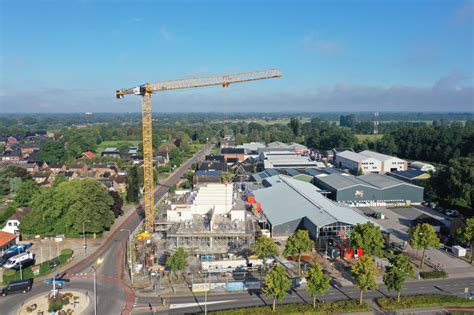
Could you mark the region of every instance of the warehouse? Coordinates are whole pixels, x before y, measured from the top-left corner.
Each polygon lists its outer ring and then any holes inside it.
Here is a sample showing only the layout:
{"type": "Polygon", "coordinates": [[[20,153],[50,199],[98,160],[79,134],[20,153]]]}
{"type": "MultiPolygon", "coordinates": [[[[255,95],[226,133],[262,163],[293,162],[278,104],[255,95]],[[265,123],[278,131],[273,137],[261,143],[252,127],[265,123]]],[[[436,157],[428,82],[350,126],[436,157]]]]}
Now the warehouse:
{"type": "Polygon", "coordinates": [[[332,174],[324,177],[314,177],[313,181],[316,186],[329,192],[328,197],[338,202],[342,202],[351,204],[368,203],[374,206],[383,206],[389,204],[402,204],[421,203],[423,200],[423,188],[397,179],[393,177],[377,174],[362,175],[357,177],[337,174],[332,174]]]}
{"type": "Polygon", "coordinates": [[[343,169],[347,169],[353,173],[356,174],[360,172],[364,174],[375,173],[380,173],[382,169],[382,162],[378,159],[357,153],[350,151],[344,151],[335,155],[335,163],[337,167],[343,169]]]}
{"type": "Polygon", "coordinates": [[[328,199],[318,192],[316,187],[310,183],[305,182],[282,175],[269,177],[263,180],[265,188],[260,189],[253,192],[257,202],[261,204],[263,220],[269,225],[272,237],[286,237],[292,234],[297,230],[303,228],[309,231],[312,238],[318,240],[319,245],[325,239],[344,239],[349,237],[351,231],[356,224],[363,224],[371,221],[366,217],[354,210],[348,207],[339,205],[328,199]]]}

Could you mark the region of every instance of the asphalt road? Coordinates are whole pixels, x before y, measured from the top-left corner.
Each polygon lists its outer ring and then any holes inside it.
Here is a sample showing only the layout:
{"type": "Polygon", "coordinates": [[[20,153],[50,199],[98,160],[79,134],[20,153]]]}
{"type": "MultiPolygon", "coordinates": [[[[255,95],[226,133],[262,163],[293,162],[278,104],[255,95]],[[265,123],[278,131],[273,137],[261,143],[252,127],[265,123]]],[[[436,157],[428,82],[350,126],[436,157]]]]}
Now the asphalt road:
{"type": "MultiPolygon", "coordinates": [[[[149,304],[156,310],[155,314],[185,314],[199,312],[204,312],[204,304],[205,298],[202,292],[192,296],[186,296],[166,297],[167,305],[166,309],[160,306],[161,301],[159,297],[138,298],[136,303],[137,305],[132,314],[154,314],[149,308],[149,304]]],[[[474,290],[474,278],[461,279],[421,280],[406,283],[402,291],[402,295],[409,295],[430,293],[447,294],[456,294],[463,297],[466,286],[467,287],[474,290]]],[[[272,299],[263,294],[246,292],[242,293],[207,294],[207,311],[223,309],[257,306],[271,305],[272,299]]],[[[354,286],[342,287],[338,288],[333,286],[323,298],[326,301],[330,301],[348,299],[358,299],[360,290],[354,286]]],[[[313,301],[304,288],[301,288],[288,294],[286,300],[277,304],[296,303],[310,303],[313,301]]],[[[395,292],[388,292],[382,284],[378,290],[368,291],[364,294],[364,298],[368,299],[386,296],[395,296],[395,292]]]]}
{"type": "MultiPolygon", "coordinates": [[[[98,258],[104,258],[103,263],[97,268],[98,284],[98,314],[120,314],[125,307],[127,303],[133,304],[133,293],[120,280],[122,275],[124,255],[122,251],[125,248],[128,237],[128,233],[124,232],[120,232],[120,229],[128,229],[132,231],[136,228],[142,219],[142,211],[137,209],[117,230],[113,232],[103,244],[91,255],[67,270],[67,274],[78,274],[85,273],[89,274],[89,278],[82,278],[72,277],[70,283],[64,288],[74,290],[89,291],[89,294],[93,294],[93,281],[90,272],[98,258]]],[[[25,294],[16,294],[5,297],[0,297],[0,314],[15,314],[24,301],[30,299],[35,296],[46,292],[52,289],[51,287],[40,283],[35,283],[33,289],[29,292],[25,294]]],[[[155,190],[155,201],[156,203],[164,196],[171,186],[177,183],[182,175],[187,171],[192,164],[204,158],[204,155],[208,153],[213,146],[208,143],[205,148],[201,149],[197,154],[182,165],[155,190]]]]}

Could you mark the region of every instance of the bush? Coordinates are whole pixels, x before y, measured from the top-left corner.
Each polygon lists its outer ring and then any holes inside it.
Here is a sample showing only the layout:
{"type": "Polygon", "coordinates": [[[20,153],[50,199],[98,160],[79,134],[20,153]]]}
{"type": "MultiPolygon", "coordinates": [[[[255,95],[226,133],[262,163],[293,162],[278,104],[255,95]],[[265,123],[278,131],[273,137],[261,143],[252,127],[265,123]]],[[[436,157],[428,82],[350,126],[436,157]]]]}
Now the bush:
{"type": "Polygon", "coordinates": [[[3,226],[10,217],[16,212],[16,208],[12,206],[9,206],[0,213],[0,227],[4,227],[3,226]]]}
{"type": "Polygon", "coordinates": [[[58,258],[62,265],[63,264],[74,254],[72,253],[74,253],[72,249],[64,249],[61,251],[61,255],[58,258]]]}
{"type": "Polygon", "coordinates": [[[445,278],[447,277],[447,273],[444,271],[440,270],[436,270],[434,271],[424,272],[420,272],[420,277],[423,279],[432,279],[445,278]]]}
{"type": "Polygon", "coordinates": [[[64,305],[68,305],[69,304],[69,300],[68,298],[64,298],[60,297],[62,298],[56,298],[55,300],[51,300],[48,307],[48,312],[56,312],[62,309],[64,305]]]}
{"type": "Polygon", "coordinates": [[[376,301],[379,306],[385,310],[392,310],[406,308],[425,307],[442,306],[446,307],[459,306],[467,306],[474,305],[474,301],[470,300],[460,297],[452,295],[428,294],[424,295],[402,296],[399,304],[395,298],[377,298],[376,301]]]}
{"type": "MultiPolygon", "coordinates": [[[[3,274],[3,284],[7,284],[13,281],[21,280],[22,276],[19,270],[18,271],[11,269],[6,269],[3,274]]],[[[33,271],[32,273],[31,267],[27,267],[29,268],[22,269],[23,280],[24,279],[29,279],[34,278],[33,271]]]]}
{"type": "Polygon", "coordinates": [[[284,315],[289,314],[303,314],[308,315],[337,313],[358,312],[363,312],[372,310],[366,302],[359,306],[358,301],[350,300],[343,300],[330,303],[317,304],[315,309],[309,304],[291,304],[277,305],[275,312],[272,312],[271,306],[252,307],[246,308],[209,312],[210,314],[223,315],[245,315],[250,314],[254,315],[273,314],[280,314],[284,315]]]}

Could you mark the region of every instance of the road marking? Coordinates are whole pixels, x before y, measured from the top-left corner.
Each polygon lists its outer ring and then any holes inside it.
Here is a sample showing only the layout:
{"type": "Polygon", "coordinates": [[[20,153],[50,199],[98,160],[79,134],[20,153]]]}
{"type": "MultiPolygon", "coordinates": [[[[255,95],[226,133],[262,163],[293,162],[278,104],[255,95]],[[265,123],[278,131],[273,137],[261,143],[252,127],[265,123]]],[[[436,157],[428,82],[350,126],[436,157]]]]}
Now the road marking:
{"type": "Polygon", "coordinates": [[[171,309],[183,308],[194,307],[207,304],[207,305],[223,303],[227,303],[237,301],[235,300],[225,300],[223,301],[215,301],[204,303],[195,303],[197,302],[190,303],[172,304],[168,307],[171,309]]]}

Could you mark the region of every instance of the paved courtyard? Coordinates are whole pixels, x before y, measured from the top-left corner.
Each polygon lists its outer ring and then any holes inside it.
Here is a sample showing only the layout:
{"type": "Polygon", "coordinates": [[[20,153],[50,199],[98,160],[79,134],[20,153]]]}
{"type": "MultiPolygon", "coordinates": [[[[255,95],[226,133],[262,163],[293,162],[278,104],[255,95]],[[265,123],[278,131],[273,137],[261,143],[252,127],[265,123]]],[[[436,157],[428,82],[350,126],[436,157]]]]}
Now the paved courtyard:
{"type": "MultiPolygon", "coordinates": [[[[390,209],[383,207],[372,208],[362,208],[358,211],[365,212],[369,209],[372,211],[380,211],[384,213],[386,218],[385,220],[374,220],[387,229],[391,234],[391,242],[401,243],[409,241],[408,230],[411,224],[412,220],[422,214],[426,214],[434,217],[440,220],[446,220],[446,217],[432,210],[422,207],[418,207],[390,209]]],[[[435,265],[439,264],[451,277],[463,277],[474,276],[474,268],[468,263],[447,253],[437,249],[430,249],[426,251],[426,257],[435,265]]],[[[407,247],[411,254],[416,254],[416,250],[407,247]]]]}

